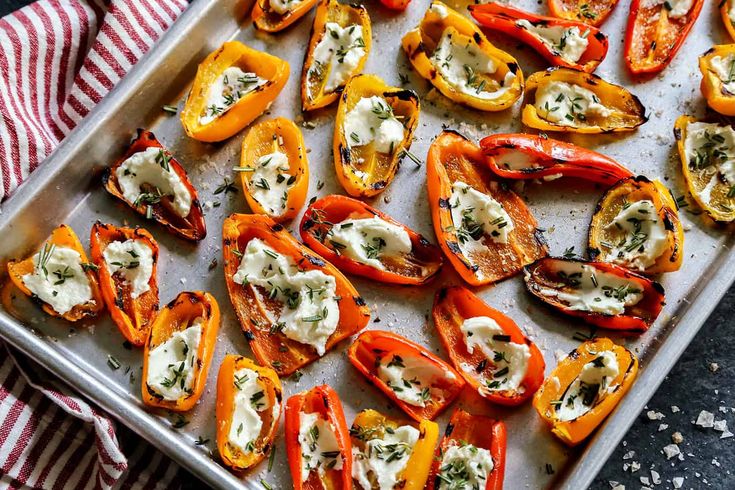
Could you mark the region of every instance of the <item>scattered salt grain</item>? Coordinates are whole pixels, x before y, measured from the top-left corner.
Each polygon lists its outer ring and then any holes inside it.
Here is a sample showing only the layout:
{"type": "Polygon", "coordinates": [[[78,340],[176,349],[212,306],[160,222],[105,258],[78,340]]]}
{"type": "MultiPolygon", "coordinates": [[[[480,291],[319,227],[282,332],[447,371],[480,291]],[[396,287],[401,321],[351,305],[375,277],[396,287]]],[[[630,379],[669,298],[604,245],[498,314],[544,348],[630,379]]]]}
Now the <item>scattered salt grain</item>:
{"type": "Polygon", "coordinates": [[[658,428],[659,433],[660,432],[665,430],[669,427],[668,424],[660,424],[658,428]]]}
{"type": "Polygon", "coordinates": [[[714,414],[703,409],[699,414],[695,424],[696,425],[706,428],[711,428],[714,424],[714,414]]]}
{"type": "Polygon", "coordinates": [[[663,413],[652,410],[649,410],[646,414],[649,420],[662,420],[665,416],[663,413]]]}
{"type": "Polygon", "coordinates": [[[713,429],[716,431],[722,432],[727,431],[727,421],[723,419],[724,420],[716,420],[713,425],[713,429]]]}
{"type": "Polygon", "coordinates": [[[718,363],[712,362],[708,364],[708,369],[713,373],[717,372],[719,370],[719,366],[718,363]]]}
{"type": "Polygon", "coordinates": [[[669,444],[663,448],[663,451],[667,459],[668,460],[680,454],[680,450],[677,444],[669,444]]]}
{"type": "Polygon", "coordinates": [[[679,407],[674,405],[675,406],[671,406],[671,411],[672,413],[676,413],[680,412],[680,408],[679,407]]]}
{"type": "Polygon", "coordinates": [[[651,481],[652,481],[654,485],[659,485],[661,482],[661,478],[659,473],[653,470],[651,470],[651,481]]]}
{"type": "Polygon", "coordinates": [[[684,478],[682,477],[674,477],[672,480],[673,487],[674,489],[678,489],[682,488],[684,482],[684,478]]]}
{"type": "Polygon", "coordinates": [[[640,470],[641,466],[642,465],[638,462],[635,461],[631,463],[631,473],[635,473],[636,471],[640,470]]]}
{"type": "Polygon", "coordinates": [[[635,455],[635,451],[629,451],[623,455],[622,459],[625,460],[632,459],[635,455]]]}

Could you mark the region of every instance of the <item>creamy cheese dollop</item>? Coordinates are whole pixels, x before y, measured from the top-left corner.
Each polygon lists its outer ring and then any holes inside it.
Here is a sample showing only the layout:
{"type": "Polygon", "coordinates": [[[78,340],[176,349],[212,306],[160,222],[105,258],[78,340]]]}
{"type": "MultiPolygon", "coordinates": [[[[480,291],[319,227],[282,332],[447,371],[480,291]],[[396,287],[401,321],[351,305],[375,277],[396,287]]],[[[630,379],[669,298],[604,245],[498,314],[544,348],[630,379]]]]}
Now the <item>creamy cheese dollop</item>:
{"type": "Polygon", "coordinates": [[[78,251],[71,248],[53,245],[47,242],[32,258],[33,266],[33,272],[23,275],[21,278],[26,287],[38,298],[52,307],[58,314],[63,315],[69,312],[76,306],[94,304],[91,285],[82,265],[82,258],[78,251]]]}
{"type": "Polygon", "coordinates": [[[570,63],[577,63],[580,59],[587,49],[589,42],[588,38],[589,30],[582,32],[576,26],[569,28],[561,26],[548,26],[543,24],[537,25],[532,23],[526,19],[521,19],[516,21],[516,25],[526,30],[540,40],[558,56],[570,63]]]}
{"type": "Polygon", "coordinates": [[[288,190],[295,179],[287,172],[290,168],[287,154],[276,151],[262,156],[255,162],[248,186],[251,196],[273,216],[280,216],[285,212],[288,198],[288,190]]]}
{"type": "Polygon", "coordinates": [[[153,251],[146,243],[140,240],[130,239],[123,241],[114,241],[109,243],[102,253],[107,267],[111,275],[119,274],[127,285],[131,285],[131,297],[134,299],[150,290],[150,280],[153,268],[153,251]]]}
{"type": "MultiPolygon", "coordinates": [[[[487,478],[494,468],[494,464],[490,451],[484,448],[477,447],[471,444],[455,444],[445,450],[442,456],[438,478],[439,482],[438,490],[454,489],[457,481],[462,481],[466,484],[460,488],[467,489],[480,489],[485,488],[487,478]]],[[[476,429],[483,430],[481,427],[476,429]]]]}
{"type": "Polygon", "coordinates": [[[245,453],[253,452],[255,442],[259,436],[262,429],[263,422],[259,413],[271,408],[271,403],[258,379],[258,373],[252,369],[243,368],[237,370],[234,374],[235,395],[230,430],[228,436],[228,441],[245,453]]]}
{"type": "Polygon", "coordinates": [[[576,126],[585,121],[590,117],[597,117],[602,118],[609,117],[612,113],[611,109],[603,105],[595,93],[579,85],[558,81],[552,81],[540,85],[536,92],[534,104],[540,117],[561,126],[576,126]]]}
{"type": "Polygon", "coordinates": [[[174,212],[181,217],[185,217],[189,214],[192,202],[192,196],[182,180],[169,163],[170,158],[163,148],[150,147],[145,150],[131,155],[116,168],[115,172],[118,184],[125,200],[135,205],[140,204],[149,204],[156,202],[165,197],[171,197],[174,212]]]}
{"type": "Polygon", "coordinates": [[[610,384],[619,373],[619,365],[614,352],[605,351],[598,354],[594,360],[584,365],[579,375],[567,389],[556,411],[558,421],[568,421],[573,420],[587,413],[609,393],[615,387],[610,384]]]}
{"type": "Polygon", "coordinates": [[[606,258],[613,262],[636,269],[642,270],[654,264],[658,258],[667,248],[667,232],[664,224],[659,215],[653,202],[649,200],[640,200],[626,205],[607,226],[608,229],[613,228],[622,231],[625,235],[625,239],[614,245],[606,258]]]}
{"type": "Polygon", "coordinates": [[[268,80],[259,77],[256,73],[243,71],[242,69],[236,66],[231,66],[223,71],[221,75],[216,78],[209,88],[207,98],[203,112],[200,116],[198,124],[207,125],[228,111],[242,98],[249,93],[268,82],[268,80]]]}
{"type": "MultiPolygon", "coordinates": [[[[379,490],[394,490],[397,484],[401,482],[400,476],[404,471],[411,456],[420,434],[417,429],[408,425],[395,428],[389,432],[385,432],[382,438],[374,438],[365,442],[366,448],[362,451],[353,445],[352,452],[353,461],[352,466],[352,476],[364,490],[372,490],[375,484],[379,490]]],[[[406,476],[410,479],[410,469],[406,476]]]]}
{"type": "Polygon", "coordinates": [[[399,257],[409,254],[412,249],[412,243],[408,232],[402,227],[388,222],[376,216],[371,218],[348,219],[334,225],[329,236],[329,241],[338,253],[381,270],[385,270],[385,266],[380,259],[384,257],[399,257]]]}
{"type": "Polygon", "coordinates": [[[301,0],[269,0],[271,10],[277,13],[282,15],[286,14],[294,9],[298,5],[303,1],[301,0]]]}
{"type": "Polygon", "coordinates": [[[150,389],[158,394],[165,400],[174,401],[191,392],[194,379],[196,361],[202,334],[203,318],[199,317],[193,320],[190,326],[183,330],[175,332],[164,342],[149,351],[148,366],[146,383],[150,389]]]}
{"type": "Polygon", "coordinates": [[[336,329],[339,321],[339,306],[336,297],[336,279],[318,270],[301,271],[291,257],[279,253],[258,238],[253,238],[248,242],[237,271],[233,276],[233,281],[238,284],[251,284],[265,289],[268,295],[282,304],[282,309],[272,320],[274,327],[287,337],[298,342],[313,346],[320,356],[325,353],[327,341],[336,329]]]}
{"type": "Polygon", "coordinates": [[[301,476],[303,481],[307,481],[311,471],[316,470],[323,477],[327,469],[341,470],[343,466],[343,460],[333,425],[316,413],[303,413],[299,413],[300,425],[298,439],[301,449],[301,476]]]}
{"type": "MultiPolygon", "coordinates": [[[[709,181],[712,186],[716,185],[719,174],[729,186],[735,185],[735,131],[731,125],[719,125],[714,123],[690,122],[686,127],[686,136],[684,144],[689,167],[694,172],[701,172],[707,175],[711,176],[709,181]]],[[[705,202],[709,201],[709,195],[705,202]]]]}
{"type": "Polygon", "coordinates": [[[326,22],[325,31],[321,39],[314,49],[313,56],[314,63],[309,69],[310,76],[322,75],[318,78],[326,77],[324,92],[329,93],[344,85],[348,78],[354,75],[360,61],[366,54],[362,26],[354,24],[343,27],[335,22],[326,22]]]}
{"type": "Polygon", "coordinates": [[[659,5],[663,5],[668,17],[671,18],[679,18],[688,14],[694,4],[694,0],[644,0],[640,3],[642,8],[651,8],[659,5]]]}
{"type": "Polygon", "coordinates": [[[402,357],[398,355],[390,355],[381,360],[377,370],[378,377],[385,382],[387,386],[393,390],[397,398],[411,405],[424,407],[431,397],[431,391],[432,381],[437,378],[446,377],[454,379],[454,374],[440,369],[423,358],[412,356],[402,357]]]}
{"type": "Polygon", "coordinates": [[[710,66],[722,83],[722,87],[729,95],[735,95],[735,55],[731,54],[724,56],[715,56],[710,59],[710,66]]]}
{"type": "Polygon", "coordinates": [[[403,124],[395,117],[391,105],[383,98],[378,96],[362,97],[350,111],[346,113],[343,125],[344,136],[348,146],[353,147],[363,146],[373,143],[376,151],[391,154],[404,139],[405,132],[403,124]]]}

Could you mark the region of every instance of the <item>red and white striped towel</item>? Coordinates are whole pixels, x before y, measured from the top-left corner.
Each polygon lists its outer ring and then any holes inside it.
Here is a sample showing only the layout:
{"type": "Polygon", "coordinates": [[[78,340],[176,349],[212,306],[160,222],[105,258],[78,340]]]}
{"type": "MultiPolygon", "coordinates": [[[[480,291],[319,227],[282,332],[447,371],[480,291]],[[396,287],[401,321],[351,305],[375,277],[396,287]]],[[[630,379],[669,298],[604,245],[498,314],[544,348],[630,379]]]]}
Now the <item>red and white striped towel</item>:
{"type": "MultiPolygon", "coordinates": [[[[0,202],[8,197],[131,68],[187,7],[187,0],[40,0],[0,19],[0,198],[0,202]]],[[[109,417],[58,383],[41,374],[34,364],[0,343],[0,488],[21,488],[25,486],[45,489],[86,488],[170,488],[176,486],[177,466],[148,445],[140,444],[136,436],[123,428],[117,428],[109,417]],[[126,458],[126,442],[136,451],[126,458]]]]}

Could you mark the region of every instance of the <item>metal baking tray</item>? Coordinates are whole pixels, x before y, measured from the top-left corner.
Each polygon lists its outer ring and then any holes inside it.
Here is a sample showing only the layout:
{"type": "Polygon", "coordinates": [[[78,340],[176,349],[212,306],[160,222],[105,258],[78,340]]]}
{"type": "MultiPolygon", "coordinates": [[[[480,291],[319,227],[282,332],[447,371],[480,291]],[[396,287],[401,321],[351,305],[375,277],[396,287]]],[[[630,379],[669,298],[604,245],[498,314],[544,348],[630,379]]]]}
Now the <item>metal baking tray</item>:
{"type": "MultiPolygon", "coordinates": [[[[286,59],[291,64],[290,80],[265,117],[286,116],[301,122],[299,77],[314,12],[282,34],[268,35],[254,31],[248,16],[251,0],[195,1],[165,36],[0,209],[0,259],[27,256],[59,222],[70,224],[86,244],[93,221],[146,226],[162,245],[159,272],[162,305],[183,290],[204,289],[214,294],[222,307],[222,324],[206,390],[198,405],[181,419],[164,411],[147,409],[140,400],[141,351],[125,349],[121,335],[104,313],[95,323],[72,325],[52,318],[18,300],[23,322],[0,309],[0,335],[124,423],[214,488],[261,488],[261,478],[280,489],[290,486],[282,431],[278,438],[272,472],[265,462],[245,475],[235,476],[219,464],[214,441],[215,382],[220,361],[226,353],[251,354],[227,298],[222,272],[221,223],[232,212],[248,212],[241,192],[214,194],[224,178],[235,179],[231,168],[238,163],[242,133],[221,144],[203,144],[185,137],[178,118],[160,110],[165,103],[181,106],[199,62],[224,41],[233,38],[286,59]],[[103,191],[98,174],[122,153],[137,127],[150,128],[187,169],[205,207],[208,236],[199,246],[186,243],[134,214],[103,191]],[[122,366],[115,371],[108,366],[108,354],[118,359],[122,366]]],[[[583,488],[588,486],[735,277],[735,255],[729,254],[734,239],[727,229],[708,226],[692,205],[680,212],[687,231],[683,269],[660,278],[667,292],[667,305],[654,327],[639,337],[612,337],[635,351],[641,360],[641,374],[627,396],[586,445],[572,451],[554,439],[529,404],[511,410],[491,406],[470,393],[458,404],[505,421],[509,431],[506,480],[508,488],[583,488]]],[[[628,4],[622,3],[602,28],[611,37],[611,51],[597,73],[610,81],[624,84],[642,99],[652,119],[634,134],[574,136],[567,139],[614,157],[634,171],[663,180],[677,196],[685,193],[672,133],[674,119],[682,112],[702,115],[705,106],[698,89],[697,56],[717,42],[728,42],[715,10],[709,3],[679,55],[662,75],[641,83],[628,78],[622,59],[622,35],[628,4]]],[[[454,128],[474,139],[491,133],[521,131],[518,104],[503,113],[486,113],[462,108],[446,100],[410,70],[398,40],[421,19],[430,0],[414,0],[404,14],[391,13],[372,2],[368,6],[373,23],[373,49],[365,70],[398,86],[399,74],[408,75],[423,104],[412,152],[423,158],[433,137],[444,127],[454,128]]],[[[538,219],[555,256],[572,246],[583,251],[592,208],[604,189],[582,182],[562,179],[542,184],[530,183],[520,190],[538,219]]],[[[394,287],[353,277],[354,284],[374,311],[368,328],[393,330],[423,344],[444,357],[428,318],[434,291],[442,285],[461,282],[448,264],[436,280],[426,287],[394,287]]],[[[575,348],[574,332],[590,330],[582,323],[552,312],[527,294],[518,276],[477,292],[485,301],[508,314],[533,337],[545,354],[548,372],[556,363],[558,354],[575,348]]],[[[347,363],[345,342],[304,370],[300,381],[284,380],[286,396],[323,382],[332,385],[342,397],[349,423],[357,411],[370,407],[400,416],[400,412],[347,363]]],[[[406,160],[391,186],[370,203],[429,237],[433,237],[425,188],[425,170],[406,160]]],[[[342,192],[334,174],[331,147],[335,107],[309,114],[303,130],[310,153],[310,196],[342,192]]],[[[489,32],[490,40],[517,56],[526,75],[545,67],[530,49],[489,32]]],[[[530,10],[540,10],[535,0],[516,2],[530,10]]]]}

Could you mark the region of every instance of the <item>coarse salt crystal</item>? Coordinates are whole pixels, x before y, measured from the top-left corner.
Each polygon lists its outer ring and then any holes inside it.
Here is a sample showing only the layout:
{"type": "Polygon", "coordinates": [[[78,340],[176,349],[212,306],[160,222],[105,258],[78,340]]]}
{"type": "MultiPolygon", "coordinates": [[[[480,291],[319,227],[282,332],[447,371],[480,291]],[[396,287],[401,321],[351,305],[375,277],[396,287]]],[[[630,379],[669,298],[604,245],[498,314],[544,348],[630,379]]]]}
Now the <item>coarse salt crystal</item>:
{"type": "Polygon", "coordinates": [[[699,414],[695,424],[702,427],[709,428],[713,427],[714,423],[714,414],[703,409],[699,414]]]}
{"type": "Polygon", "coordinates": [[[713,429],[716,431],[723,432],[727,430],[727,424],[726,420],[722,419],[724,420],[716,420],[713,425],[713,429]]]}
{"type": "Polygon", "coordinates": [[[672,480],[673,487],[674,489],[678,489],[682,488],[684,482],[684,478],[682,477],[674,477],[672,480]]]}
{"type": "Polygon", "coordinates": [[[667,429],[669,427],[668,424],[660,424],[658,428],[658,432],[663,431],[667,429]]]}
{"type": "Polygon", "coordinates": [[[652,410],[649,410],[646,414],[649,420],[660,420],[664,418],[665,416],[663,413],[652,410]]]}
{"type": "Polygon", "coordinates": [[[680,450],[677,444],[669,444],[663,448],[663,451],[667,459],[668,460],[680,454],[680,450]]]}

